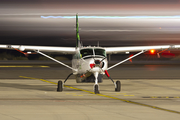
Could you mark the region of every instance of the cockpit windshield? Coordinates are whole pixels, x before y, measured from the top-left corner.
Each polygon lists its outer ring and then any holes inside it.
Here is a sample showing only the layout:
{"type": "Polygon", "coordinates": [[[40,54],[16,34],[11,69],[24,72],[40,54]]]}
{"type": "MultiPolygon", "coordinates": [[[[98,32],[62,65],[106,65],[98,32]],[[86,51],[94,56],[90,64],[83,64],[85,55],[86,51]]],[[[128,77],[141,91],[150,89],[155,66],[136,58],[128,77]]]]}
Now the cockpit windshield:
{"type": "Polygon", "coordinates": [[[93,55],[93,49],[89,48],[88,49],[84,49],[80,50],[80,52],[83,58],[85,56],[93,55]]]}
{"type": "Polygon", "coordinates": [[[89,56],[93,56],[91,55],[96,56],[97,54],[97,56],[101,56],[106,57],[106,53],[104,49],[97,48],[91,49],[93,48],[88,48],[86,49],[81,49],[80,51],[81,57],[89,56]],[[93,51],[94,49],[94,53],[93,51]],[[94,55],[94,54],[95,54],[96,55],[94,55]]]}
{"type": "Polygon", "coordinates": [[[95,48],[94,51],[95,51],[95,55],[98,55],[106,57],[106,53],[104,49],[95,48]]]}

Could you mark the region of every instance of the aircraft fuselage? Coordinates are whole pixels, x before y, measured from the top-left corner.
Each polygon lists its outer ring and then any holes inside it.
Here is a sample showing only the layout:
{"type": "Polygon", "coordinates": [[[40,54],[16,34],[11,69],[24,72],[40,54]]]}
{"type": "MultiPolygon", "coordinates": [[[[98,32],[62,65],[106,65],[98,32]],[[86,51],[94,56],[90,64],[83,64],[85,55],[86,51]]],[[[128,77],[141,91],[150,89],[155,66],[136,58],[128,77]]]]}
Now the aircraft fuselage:
{"type": "Polygon", "coordinates": [[[106,58],[107,54],[106,56],[105,48],[104,50],[102,47],[83,47],[79,49],[77,49],[76,54],[73,55],[72,63],[72,67],[75,69],[77,69],[77,71],[73,71],[73,75],[74,73],[76,76],[76,81],[79,82],[93,82],[94,80],[94,72],[98,72],[98,81],[101,82],[102,82],[102,75],[105,73],[101,71],[107,70],[108,64],[108,62],[106,58]]]}

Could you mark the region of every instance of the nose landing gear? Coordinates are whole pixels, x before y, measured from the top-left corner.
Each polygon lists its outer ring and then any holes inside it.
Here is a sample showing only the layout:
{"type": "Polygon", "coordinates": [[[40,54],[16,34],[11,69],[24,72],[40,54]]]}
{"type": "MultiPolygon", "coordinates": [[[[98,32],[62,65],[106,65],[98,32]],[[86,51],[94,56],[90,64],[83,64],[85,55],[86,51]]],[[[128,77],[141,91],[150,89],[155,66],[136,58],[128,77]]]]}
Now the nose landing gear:
{"type": "Polygon", "coordinates": [[[94,88],[94,92],[95,94],[99,94],[100,92],[99,91],[98,78],[97,79],[98,75],[98,72],[94,72],[95,82],[94,88]]]}
{"type": "Polygon", "coordinates": [[[99,90],[99,85],[94,85],[94,92],[95,94],[99,94],[100,93],[99,90]]]}

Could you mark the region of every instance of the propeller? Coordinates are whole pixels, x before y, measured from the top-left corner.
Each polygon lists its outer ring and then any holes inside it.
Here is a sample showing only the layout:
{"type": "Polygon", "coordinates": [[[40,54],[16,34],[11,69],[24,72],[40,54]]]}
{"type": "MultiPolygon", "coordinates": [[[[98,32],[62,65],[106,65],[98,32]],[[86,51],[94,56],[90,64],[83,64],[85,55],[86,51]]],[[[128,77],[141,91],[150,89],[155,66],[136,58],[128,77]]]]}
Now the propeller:
{"type": "Polygon", "coordinates": [[[93,58],[94,60],[94,64],[90,64],[91,69],[96,66],[98,66],[102,69],[104,62],[103,64],[103,60],[107,58],[107,57],[102,58],[102,60],[95,60],[94,56],[93,58]]]}
{"type": "MultiPolygon", "coordinates": [[[[108,78],[111,79],[112,82],[115,84],[115,88],[116,88],[116,84],[110,76],[107,70],[103,70],[102,68],[103,68],[103,65],[102,64],[105,64],[103,62],[104,59],[106,59],[107,57],[105,57],[100,60],[95,60],[94,57],[93,58],[94,59],[94,64],[90,64],[91,69],[90,70],[92,70],[94,67],[98,66],[102,73],[105,73],[108,78]]],[[[97,80],[97,74],[99,73],[96,71],[96,72],[94,72],[94,75],[97,80]]],[[[96,82],[95,84],[97,84],[96,82]]],[[[96,81],[97,82],[97,81],[96,81]]]]}

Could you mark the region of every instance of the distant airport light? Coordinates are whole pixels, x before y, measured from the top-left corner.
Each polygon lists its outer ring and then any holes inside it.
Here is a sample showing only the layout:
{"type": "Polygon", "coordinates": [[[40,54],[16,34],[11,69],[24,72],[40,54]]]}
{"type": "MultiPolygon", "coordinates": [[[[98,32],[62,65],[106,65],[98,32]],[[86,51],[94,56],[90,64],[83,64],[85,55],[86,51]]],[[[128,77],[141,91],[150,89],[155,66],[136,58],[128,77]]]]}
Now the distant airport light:
{"type": "Polygon", "coordinates": [[[154,54],[155,52],[154,48],[153,50],[152,48],[150,51],[151,54],[154,54]]]}

